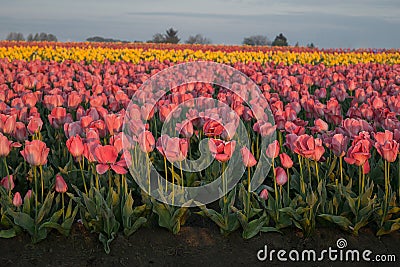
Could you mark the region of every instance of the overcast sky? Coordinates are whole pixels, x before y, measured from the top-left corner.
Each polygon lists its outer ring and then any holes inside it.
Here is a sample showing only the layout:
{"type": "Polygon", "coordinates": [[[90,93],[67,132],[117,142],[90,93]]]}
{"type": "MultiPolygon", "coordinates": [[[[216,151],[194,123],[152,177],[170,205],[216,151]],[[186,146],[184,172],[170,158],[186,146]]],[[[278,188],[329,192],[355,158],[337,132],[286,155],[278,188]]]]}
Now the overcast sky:
{"type": "Polygon", "coordinates": [[[30,33],[42,32],[53,33],[61,41],[82,41],[91,36],[100,36],[132,41],[136,40],[143,41],[149,40],[156,32],[163,32],[170,27],[177,29],[182,42],[190,35],[200,33],[219,44],[240,44],[244,37],[254,35],[265,35],[272,40],[281,32],[288,38],[289,43],[293,45],[297,42],[302,45],[312,42],[319,47],[327,48],[332,47],[356,48],[360,47],[383,48],[400,48],[400,0],[263,0],[144,0],[140,1],[130,0],[70,0],[66,1],[46,0],[0,0],[0,39],[5,39],[9,32],[22,32],[25,37],[30,33]]]}

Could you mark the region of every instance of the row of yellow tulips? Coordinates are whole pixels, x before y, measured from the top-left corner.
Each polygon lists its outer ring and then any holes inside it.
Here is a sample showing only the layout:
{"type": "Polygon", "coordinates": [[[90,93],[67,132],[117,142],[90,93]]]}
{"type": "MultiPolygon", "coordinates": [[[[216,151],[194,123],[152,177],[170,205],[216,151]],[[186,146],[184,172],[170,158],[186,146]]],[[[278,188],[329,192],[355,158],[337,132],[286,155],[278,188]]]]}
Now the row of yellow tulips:
{"type": "Polygon", "coordinates": [[[207,60],[214,61],[219,63],[232,64],[239,62],[247,63],[252,62],[258,62],[262,64],[269,62],[282,63],[286,65],[290,65],[295,63],[304,64],[317,64],[322,62],[326,66],[355,64],[362,63],[374,63],[387,64],[391,65],[400,63],[400,51],[375,52],[371,51],[333,52],[329,52],[317,50],[301,51],[293,50],[289,49],[285,50],[261,50],[259,51],[221,50],[214,51],[208,50],[206,46],[201,49],[182,49],[176,48],[160,49],[148,48],[150,49],[121,47],[114,48],[98,46],[99,47],[68,47],[61,44],[54,46],[38,46],[34,45],[20,46],[0,46],[0,58],[7,58],[10,60],[53,60],[59,62],[66,60],[93,62],[94,61],[103,62],[106,60],[113,62],[118,61],[124,61],[136,63],[143,61],[151,61],[156,60],[161,61],[168,60],[172,62],[182,62],[194,60],[207,60]]]}

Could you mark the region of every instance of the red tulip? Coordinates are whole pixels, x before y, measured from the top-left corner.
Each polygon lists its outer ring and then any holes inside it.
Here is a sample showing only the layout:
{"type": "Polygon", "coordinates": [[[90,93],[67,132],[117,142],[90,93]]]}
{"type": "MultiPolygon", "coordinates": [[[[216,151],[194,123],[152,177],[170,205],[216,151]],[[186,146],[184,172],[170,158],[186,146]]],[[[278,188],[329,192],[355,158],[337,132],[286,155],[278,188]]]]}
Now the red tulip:
{"type": "Polygon", "coordinates": [[[29,120],[29,122],[27,128],[30,134],[33,135],[41,131],[43,125],[43,121],[40,119],[42,118],[34,117],[29,120]]]}
{"type": "Polygon", "coordinates": [[[15,130],[14,131],[13,135],[17,140],[21,142],[26,140],[28,137],[28,133],[24,123],[20,122],[16,122],[15,130]]]}
{"type": "Polygon", "coordinates": [[[322,119],[318,119],[314,121],[314,127],[311,127],[312,134],[317,133],[328,131],[328,124],[324,121],[322,119]]]}
{"type": "Polygon", "coordinates": [[[286,169],[292,168],[293,166],[293,162],[291,158],[285,153],[283,153],[279,155],[281,163],[282,166],[286,169]]]}
{"type": "Polygon", "coordinates": [[[21,196],[19,192],[16,192],[13,198],[13,205],[18,208],[19,207],[21,206],[23,202],[22,203],[22,199],[21,196]]]}
{"type": "Polygon", "coordinates": [[[176,126],[176,130],[182,135],[186,138],[190,138],[193,134],[194,130],[192,122],[189,120],[185,120],[181,122],[183,123],[177,123],[176,126]]]}
{"type": "Polygon", "coordinates": [[[225,162],[229,160],[231,157],[235,149],[236,142],[234,141],[223,141],[219,139],[213,139],[211,138],[208,143],[209,145],[209,149],[211,153],[215,159],[221,162],[225,162]]]}
{"type": "Polygon", "coordinates": [[[333,153],[338,157],[342,157],[344,156],[346,151],[347,151],[348,141],[348,137],[343,135],[344,134],[336,134],[332,137],[330,145],[329,146],[333,153]]]}
{"type": "Polygon", "coordinates": [[[399,143],[398,143],[394,140],[387,140],[382,144],[378,142],[375,143],[375,147],[380,155],[387,161],[392,163],[392,162],[396,161],[397,157],[397,155],[399,152],[399,143]]]}
{"type": "Polygon", "coordinates": [[[46,164],[47,162],[47,157],[50,150],[51,149],[47,148],[45,143],[39,140],[34,140],[30,142],[28,141],[25,142],[25,148],[20,152],[21,154],[28,163],[33,166],[41,166],[46,164]]]}
{"type": "Polygon", "coordinates": [[[269,136],[273,134],[276,130],[277,126],[276,125],[272,126],[273,125],[269,122],[267,122],[259,120],[253,126],[253,130],[258,133],[263,137],[269,136]]]}
{"type": "Polygon", "coordinates": [[[260,193],[260,198],[266,200],[268,199],[269,194],[267,189],[263,189],[260,193]]]}
{"type": "Polygon", "coordinates": [[[126,174],[127,170],[124,168],[126,165],[125,161],[121,160],[117,162],[118,153],[115,147],[110,145],[103,146],[99,145],[95,148],[95,157],[99,164],[96,165],[96,170],[99,174],[103,174],[109,170],[110,168],[114,170],[117,174],[126,174]]]}
{"type": "Polygon", "coordinates": [[[61,175],[57,174],[56,176],[55,185],[55,191],[59,193],[63,193],[67,192],[68,188],[68,187],[65,181],[61,175]]]}
{"type": "Polygon", "coordinates": [[[66,141],[66,145],[69,151],[73,157],[77,158],[79,157],[83,154],[84,150],[84,145],[82,140],[80,136],[78,135],[76,136],[71,137],[66,141]]]}
{"type": "Polygon", "coordinates": [[[252,167],[256,165],[257,163],[256,159],[247,147],[243,147],[241,150],[242,159],[245,166],[248,167],[252,167]]]}
{"type": "Polygon", "coordinates": [[[215,137],[219,136],[223,133],[224,129],[223,125],[219,122],[215,120],[211,119],[210,119],[206,121],[203,127],[203,131],[206,136],[211,137],[215,137]]]}
{"type": "Polygon", "coordinates": [[[285,170],[281,167],[277,167],[275,170],[276,182],[277,185],[281,186],[285,184],[288,180],[287,174],[285,170]]]}
{"type": "Polygon", "coordinates": [[[0,114],[0,132],[4,133],[5,134],[9,134],[13,133],[16,125],[16,115],[9,116],[7,115],[0,114]]]}
{"type": "Polygon", "coordinates": [[[30,188],[26,193],[24,197],[24,202],[25,202],[31,199],[32,197],[32,191],[30,188]]]}
{"type": "Polygon", "coordinates": [[[13,175],[10,175],[5,177],[0,181],[0,185],[4,187],[5,189],[9,190],[13,190],[14,188],[14,180],[13,175]]]}
{"type": "Polygon", "coordinates": [[[110,135],[114,135],[114,132],[119,132],[123,122],[123,121],[121,116],[118,116],[114,114],[109,114],[105,116],[105,123],[106,127],[110,134],[110,135]]]}
{"type": "Polygon", "coordinates": [[[139,134],[138,139],[139,146],[142,151],[146,153],[151,153],[149,152],[153,151],[155,145],[155,141],[154,137],[151,132],[146,130],[139,134]]]}
{"type": "Polygon", "coordinates": [[[8,156],[10,152],[13,147],[18,147],[22,146],[18,143],[7,140],[9,139],[1,133],[0,134],[0,157],[6,157],[8,156]]]}
{"type": "Polygon", "coordinates": [[[57,107],[53,109],[52,109],[50,114],[48,115],[48,119],[51,125],[52,126],[57,129],[61,127],[64,123],[71,122],[72,122],[72,119],[71,114],[67,114],[66,109],[62,107],[57,107]]]}
{"type": "Polygon", "coordinates": [[[319,161],[325,151],[324,147],[322,145],[322,140],[318,138],[315,138],[311,136],[305,134],[298,137],[294,143],[294,152],[304,157],[315,161],[319,161]]]}
{"type": "Polygon", "coordinates": [[[351,146],[348,150],[347,155],[344,159],[348,164],[354,164],[358,166],[363,166],[366,161],[371,157],[370,150],[371,146],[370,142],[366,139],[360,139],[351,146]]]}
{"type": "Polygon", "coordinates": [[[186,139],[181,139],[176,137],[172,138],[166,135],[162,135],[157,141],[157,142],[156,146],[158,151],[171,162],[180,161],[184,160],[187,156],[188,150],[188,143],[186,139]]]}
{"type": "Polygon", "coordinates": [[[280,150],[280,146],[278,141],[276,140],[273,141],[273,142],[269,144],[266,150],[266,154],[268,158],[275,159],[277,157],[278,157],[280,150]]]}

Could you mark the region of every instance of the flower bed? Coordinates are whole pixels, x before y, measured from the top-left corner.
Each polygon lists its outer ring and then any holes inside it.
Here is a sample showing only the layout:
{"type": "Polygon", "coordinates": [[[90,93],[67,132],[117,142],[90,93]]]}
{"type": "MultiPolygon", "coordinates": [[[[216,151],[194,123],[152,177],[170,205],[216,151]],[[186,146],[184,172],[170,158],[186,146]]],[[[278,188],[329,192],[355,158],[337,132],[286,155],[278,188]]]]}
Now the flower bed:
{"type": "MultiPolygon", "coordinates": [[[[377,235],[389,234],[400,229],[400,161],[399,157],[400,127],[400,81],[399,52],[358,52],[284,51],[246,52],[230,51],[178,50],[148,49],[143,57],[142,50],[100,47],[33,47],[26,45],[11,47],[7,44],[0,48],[0,65],[0,98],[1,216],[0,236],[10,238],[23,231],[30,234],[33,242],[42,241],[52,229],[67,236],[77,219],[89,230],[98,233],[106,251],[117,234],[131,235],[142,226],[156,219],[160,226],[177,234],[189,216],[205,216],[217,224],[223,234],[241,230],[243,238],[251,238],[261,232],[280,232],[283,228],[297,227],[309,236],[318,224],[330,223],[356,235],[360,229],[368,225],[374,228],[377,235]],[[154,102],[131,106],[133,101],[159,94],[146,89],[146,81],[179,62],[200,59],[227,63],[250,78],[259,87],[262,98],[251,98],[254,92],[244,86],[235,92],[217,84],[194,82],[176,86],[154,102]],[[221,177],[220,201],[210,204],[197,203],[194,208],[172,205],[184,196],[180,189],[209,184],[221,177]],[[200,143],[207,138],[205,147],[213,160],[207,168],[195,173],[186,171],[181,164],[201,158],[200,143]],[[146,194],[152,191],[150,165],[165,178],[167,183],[156,184],[171,198],[163,202],[146,194]],[[256,188],[251,188],[251,176],[255,175],[260,165],[273,167],[264,175],[265,181],[256,188]],[[243,173],[237,185],[229,186],[228,180],[233,174],[225,171],[231,160],[243,173]],[[186,119],[173,125],[176,136],[162,133],[162,125],[178,114],[186,119]],[[245,144],[239,133],[239,119],[249,143],[245,144]],[[223,104],[213,105],[198,97],[213,98],[223,104]],[[137,185],[138,178],[148,183],[150,189],[137,185]],[[270,109],[271,116],[263,117],[264,111],[270,109]]],[[[171,80],[179,85],[179,74],[171,80]]]]}

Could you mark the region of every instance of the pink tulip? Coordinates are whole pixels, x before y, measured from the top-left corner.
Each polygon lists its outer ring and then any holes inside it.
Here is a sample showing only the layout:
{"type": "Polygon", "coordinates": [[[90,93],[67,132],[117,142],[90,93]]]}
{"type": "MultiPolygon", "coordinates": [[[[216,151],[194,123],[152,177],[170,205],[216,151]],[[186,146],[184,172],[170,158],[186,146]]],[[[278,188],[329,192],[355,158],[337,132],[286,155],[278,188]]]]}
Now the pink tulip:
{"type": "Polygon", "coordinates": [[[214,139],[210,138],[208,143],[210,152],[217,161],[224,162],[228,161],[231,157],[235,149],[236,142],[234,141],[223,141],[218,139],[214,139]]]}
{"type": "Polygon", "coordinates": [[[288,180],[288,178],[285,170],[281,167],[277,167],[275,170],[276,182],[277,185],[281,186],[285,184],[288,180]]]}
{"type": "Polygon", "coordinates": [[[118,153],[116,148],[114,146],[108,145],[104,146],[98,145],[95,149],[94,153],[97,160],[99,164],[96,165],[96,170],[99,174],[103,174],[109,170],[110,168],[116,172],[118,174],[126,174],[127,170],[124,168],[126,165],[125,161],[121,160],[117,162],[118,153]]]}
{"type": "Polygon", "coordinates": [[[71,137],[66,141],[66,145],[69,151],[73,157],[77,158],[83,155],[84,151],[84,145],[82,140],[80,136],[78,134],[77,136],[71,137]]]}
{"type": "Polygon", "coordinates": [[[67,192],[68,188],[68,187],[65,181],[61,175],[57,174],[56,176],[55,185],[55,191],[59,193],[63,193],[67,192]]]}
{"type": "Polygon", "coordinates": [[[20,152],[21,154],[28,163],[33,166],[41,166],[46,164],[47,162],[47,157],[50,150],[46,145],[45,143],[39,140],[34,140],[30,142],[28,141],[25,142],[25,148],[20,152]]]}
{"type": "Polygon", "coordinates": [[[153,134],[149,131],[146,130],[139,134],[138,139],[139,146],[142,151],[146,153],[149,153],[154,150],[155,144],[155,140],[153,134]]]}
{"type": "Polygon", "coordinates": [[[14,180],[13,175],[10,175],[5,177],[0,181],[0,185],[4,187],[7,190],[13,190],[15,185],[14,184],[14,180]]]}
{"type": "Polygon", "coordinates": [[[292,168],[293,166],[293,162],[291,158],[285,153],[283,153],[279,155],[281,163],[282,166],[286,169],[292,168]]]}
{"type": "Polygon", "coordinates": [[[263,189],[260,193],[260,198],[266,200],[268,199],[269,194],[267,189],[263,189]]]}
{"type": "Polygon", "coordinates": [[[278,141],[276,140],[273,141],[273,142],[269,144],[266,150],[266,154],[268,158],[275,159],[277,157],[278,157],[280,150],[280,146],[278,141]]]}
{"type": "Polygon", "coordinates": [[[257,163],[256,159],[247,147],[243,147],[241,150],[242,159],[245,166],[248,167],[252,167],[256,165],[257,163]]]}
{"type": "Polygon", "coordinates": [[[23,204],[23,202],[21,196],[19,192],[16,192],[13,198],[13,205],[18,208],[19,207],[23,204]]]}

